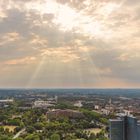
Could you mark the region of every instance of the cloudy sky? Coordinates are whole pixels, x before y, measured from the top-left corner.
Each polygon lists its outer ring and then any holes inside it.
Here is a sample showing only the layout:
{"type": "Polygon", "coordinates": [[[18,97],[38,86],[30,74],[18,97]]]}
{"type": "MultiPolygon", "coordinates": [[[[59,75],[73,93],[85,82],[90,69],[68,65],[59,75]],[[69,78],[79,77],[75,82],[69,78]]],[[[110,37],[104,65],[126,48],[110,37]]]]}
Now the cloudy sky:
{"type": "Polygon", "coordinates": [[[140,87],[140,0],[0,0],[0,88],[13,87],[22,87],[24,88],[29,87],[44,88],[61,87],[68,88],[72,87],[93,88],[111,88],[118,87],[123,88],[140,87]]]}

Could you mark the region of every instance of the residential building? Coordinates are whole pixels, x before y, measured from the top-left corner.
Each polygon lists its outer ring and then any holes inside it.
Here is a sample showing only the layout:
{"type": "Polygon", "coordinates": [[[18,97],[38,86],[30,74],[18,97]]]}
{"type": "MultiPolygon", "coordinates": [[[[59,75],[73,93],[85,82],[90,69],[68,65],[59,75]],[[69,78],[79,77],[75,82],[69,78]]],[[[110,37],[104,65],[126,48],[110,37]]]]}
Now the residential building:
{"type": "Polygon", "coordinates": [[[39,101],[35,101],[33,105],[33,108],[46,108],[50,107],[55,106],[55,105],[48,101],[47,101],[37,100],[39,101]]]}
{"type": "Polygon", "coordinates": [[[78,111],[67,109],[65,110],[57,109],[55,110],[49,111],[46,113],[47,117],[47,119],[62,118],[83,118],[84,117],[83,113],[82,113],[78,111]]]}

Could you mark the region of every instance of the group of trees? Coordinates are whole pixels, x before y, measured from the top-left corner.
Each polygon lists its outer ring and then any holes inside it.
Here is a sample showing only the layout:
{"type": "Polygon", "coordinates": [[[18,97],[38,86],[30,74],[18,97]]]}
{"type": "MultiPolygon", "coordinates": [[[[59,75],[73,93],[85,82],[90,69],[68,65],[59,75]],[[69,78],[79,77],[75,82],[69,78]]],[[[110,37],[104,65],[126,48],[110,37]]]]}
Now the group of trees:
{"type": "MultiPolygon", "coordinates": [[[[101,126],[98,124],[102,124],[106,125],[107,123],[107,119],[101,115],[95,112],[91,111],[87,109],[80,109],[80,111],[84,114],[85,118],[83,119],[76,119],[62,118],[56,119],[49,121],[47,121],[45,113],[46,113],[46,111],[42,109],[37,109],[19,110],[16,106],[12,106],[12,107],[6,109],[2,109],[4,110],[0,112],[1,113],[0,118],[0,122],[4,125],[11,125],[16,126],[14,132],[11,132],[7,129],[2,128],[4,127],[0,127],[0,140],[12,140],[13,136],[18,132],[24,128],[26,128],[26,133],[23,134],[18,138],[14,140],[79,140],[107,140],[104,136],[104,131],[96,135],[85,130],[88,128],[96,128],[101,126]],[[17,114],[17,117],[19,114],[23,117],[19,118],[12,118],[12,114],[17,114]]],[[[63,109],[69,108],[74,109],[76,108],[71,107],[71,105],[60,104],[55,107],[63,109]]]]}

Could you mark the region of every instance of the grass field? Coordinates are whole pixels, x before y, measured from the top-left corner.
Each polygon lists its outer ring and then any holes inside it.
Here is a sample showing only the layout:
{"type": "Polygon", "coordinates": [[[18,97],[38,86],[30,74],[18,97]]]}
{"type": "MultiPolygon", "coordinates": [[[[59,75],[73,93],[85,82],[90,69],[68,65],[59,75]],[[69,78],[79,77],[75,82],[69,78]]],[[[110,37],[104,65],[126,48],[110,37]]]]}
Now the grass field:
{"type": "Polygon", "coordinates": [[[92,128],[90,129],[85,129],[85,131],[89,131],[90,133],[94,133],[96,136],[96,134],[101,132],[102,129],[98,128],[92,128]]]}
{"type": "Polygon", "coordinates": [[[7,129],[8,128],[10,132],[14,132],[14,128],[15,130],[16,126],[9,126],[7,125],[2,127],[5,129],[7,129]]]}

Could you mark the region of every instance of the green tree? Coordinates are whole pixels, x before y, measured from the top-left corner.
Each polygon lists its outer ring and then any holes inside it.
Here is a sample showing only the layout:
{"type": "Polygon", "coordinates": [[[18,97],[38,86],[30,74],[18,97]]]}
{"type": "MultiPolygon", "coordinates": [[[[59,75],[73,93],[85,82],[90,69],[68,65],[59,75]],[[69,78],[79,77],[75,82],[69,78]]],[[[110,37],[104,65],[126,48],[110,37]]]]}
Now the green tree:
{"type": "Polygon", "coordinates": [[[35,132],[35,128],[32,126],[28,126],[26,129],[28,133],[32,133],[35,132]]]}
{"type": "Polygon", "coordinates": [[[35,124],[34,127],[36,130],[42,130],[44,126],[43,123],[38,122],[38,123],[35,124]]]}
{"type": "Polygon", "coordinates": [[[0,135],[0,140],[12,140],[12,138],[8,138],[10,137],[6,135],[2,135],[1,137],[0,135]]]}
{"type": "Polygon", "coordinates": [[[40,140],[39,136],[35,134],[31,134],[27,136],[26,135],[25,140],[40,140]]]}
{"type": "Polygon", "coordinates": [[[58,134],[55,134],[51,135],[51,140],[60,140],[60,135],[58,134]]]}

